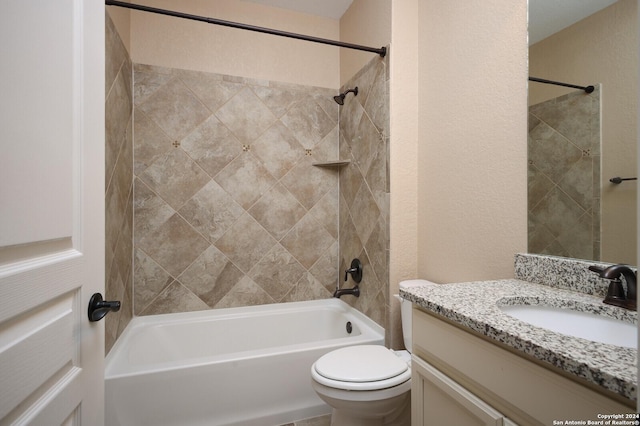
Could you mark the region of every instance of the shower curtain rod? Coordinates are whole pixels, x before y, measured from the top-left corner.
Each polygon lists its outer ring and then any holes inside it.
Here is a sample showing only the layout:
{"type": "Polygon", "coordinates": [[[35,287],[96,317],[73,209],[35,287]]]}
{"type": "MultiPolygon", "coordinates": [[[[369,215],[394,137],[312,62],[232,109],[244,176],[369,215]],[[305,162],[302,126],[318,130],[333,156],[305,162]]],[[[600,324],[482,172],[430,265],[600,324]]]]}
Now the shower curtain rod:
{"type": "Polygon", "coordinates": [[[593,85],[587,86],[579,86],[571,84],[554,81],[533,77],[529,77],[529,81],[539,82],[540,83],[556,85],[573,88],[584,90],[587,93],[592,93],[595,89],[593,85]]]}
{"type": "Polygon", "coordinates": [[[170,16],[193,20],[207,23],[252,31],[302,40],[369,52],[377,53],[382,57],[386,56],[387,51],[386,47],[376,48],[331,40],[266,28],[212,18],[205,17],[167,10],[113,0],[106,0],[105,4],[109,6],[115,6],[170,16]]]}

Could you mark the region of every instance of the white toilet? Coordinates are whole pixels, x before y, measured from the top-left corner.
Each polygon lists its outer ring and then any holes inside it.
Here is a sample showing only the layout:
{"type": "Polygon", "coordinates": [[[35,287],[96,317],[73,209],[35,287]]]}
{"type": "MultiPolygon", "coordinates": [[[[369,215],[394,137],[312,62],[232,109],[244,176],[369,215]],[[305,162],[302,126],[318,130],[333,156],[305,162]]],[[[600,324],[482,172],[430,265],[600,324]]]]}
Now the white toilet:
{"type": "MultiPolygon", "coordinates": [[[[411,359],[409,351],[394,351],[379,345],[361,345],[338,349],[320,357],[311,368],[312,386],[321,399],[333,408],[331,426],[410,426],[411,359]]],[[[401,317],[405,347],[411,350],[411,302],[401,299],[401,317]]],[[[419,280],[400,282],[400,288],[430,285],[429,281],[419,280]]]]}

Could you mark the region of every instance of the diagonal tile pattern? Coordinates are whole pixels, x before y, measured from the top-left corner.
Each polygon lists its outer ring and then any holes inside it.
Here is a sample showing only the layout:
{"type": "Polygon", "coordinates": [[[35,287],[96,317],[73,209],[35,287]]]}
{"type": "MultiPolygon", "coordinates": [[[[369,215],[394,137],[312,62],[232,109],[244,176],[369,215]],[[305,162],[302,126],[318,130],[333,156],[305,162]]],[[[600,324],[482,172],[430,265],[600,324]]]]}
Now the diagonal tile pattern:
{"type": "Polygon", "coordinates": [[[595,91],[590,94],[578,91],[529,107],[528,160],[528,230],[529,252],[577,258],[600,259],[600,186],[599,182],[600,156],[600,88],[596,87],[595,91]]]}
{"type": "Polygon", "coordinates": [[[236,77],[143,65],[134,65],[135,143],[134,240],[135,262],[134,312],[141,315],[330,297],[338,276],[338,171],[313,167],[311,162],[338,158],[338,106],[331,100],[334,90],[244,79],[236,77]]]}
{"type": "Polygon", "coordinates": [[[167,152],[155,160],[139,177],[145,183],[174,209],[178,209],[207,183],[209,179],[208,175],[182,150],[176,149],[167,152]]]}
{"type": "Polygon", "coordinates": [[[243,208],[248,209],[265,193],[277,182],[260,161],[252,153],[248,152],[239,156],[231,162],[214,178],[243,208]]]}
{"type": "Polygon", "coordinates": [[[281,119],[284,124],[291,129],[299,141],[307,148],[311,148],[321,140],[335,127],[335,123],[314,100],[309,98],[305,98],[294,105],[281,119]]]}
{"type": "Polygon", "coordinates": [[[280,240],[291,230],[292,226],[300,221],[306,213],[306,209],[281,184],[276,184],[262,197],[252,206],[249,212],[275,239],[280,240]]]}
{"type": "Polygon", "coordinates": [[[133,259],[132,254],[133,236],[133,159],[134,155],[133,138],[133,95],[132,64],[127,51],[108,13],[105,16],[105,244],[105,297],[110,300],[122,300],[123,304],[119,312],[108,315],[105,320],[105,352],[109,351],[117,338],[133,316],[131,301],[133,297],[133,259]]]}
{"type": "Polygon", "coordinates": [[[253,92],[248,86],[242,90],[224,105],[215,113],[218,119],[230,129],[243,144],[250,144],[256,139],[269,127],[276,121],[276,117],[271,111],[253,92]]]}
{"type": "Polygon", "coordinates": [[[206,239],[211,243],[216,242],[238,219],[244,211],[222,187],[212,180],[193,196],[179,211],[180,215],[197,231],[206,239]]]}
{"type": "Polygon", "coordinates": [[[242,145],[228,128],[221,123],[215,116],[211,116],[199,126],[186,138],[181,143],[182,149],[210,176],[215,176],[225,167],[242,153],[242,145]]]}
{"type": "Polygon", "coordinates": [[[210,112],[194,94],[177,78],[173,78],[150,95],[146,102],[141,103],[138,107],[141,110],[151,119],[162,128],[169,138],[178,142],[193,130],[193,128],[209,117],[210,112]]]}
{"type": "Polygon", "coordinates": [[[212,245],[177,278],[182,283],[202,300],[210,307],[214,307],[234,286],[240,282],[244,275],[222,252],[212,245]]]}
{"type": "MultiPolygon", "coordinates": [[[[353,258],[360,258],[365,272],[360,286],[361,294],[359,298],[344,299],[386,328],[390,328],[388,313],[390,309],[389,294],[389,153],[388,64],[387,59],[374,58],[349,81],[340,91],[357,86],[359,90],[358,96],[347,96],[340,110],[339,129],[339,146],[340,158],[352,160],[349,165],[341,169],[339,187],[339,245],[340,271],[348,269],[353,258]]],[[[347,286],[354,285],[350,281],[347,286]]]]}

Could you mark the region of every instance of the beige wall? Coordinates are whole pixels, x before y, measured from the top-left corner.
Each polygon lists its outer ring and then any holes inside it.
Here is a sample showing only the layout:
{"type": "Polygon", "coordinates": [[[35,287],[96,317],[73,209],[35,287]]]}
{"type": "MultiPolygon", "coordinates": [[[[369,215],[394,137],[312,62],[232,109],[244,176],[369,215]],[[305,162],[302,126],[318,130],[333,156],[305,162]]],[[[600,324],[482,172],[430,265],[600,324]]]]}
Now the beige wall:
{"type": "Polygon", "coordinates": [[[527,46],[527,1],[491,0],[480,2],[470,2],[462,0],[421,0],[419,11],[419,68],[418,225],[418,276],[438,282],[477,280],[513,277],[513,254],[526,250],[527,240],[526,214],[527,46]]]}
{"type": "MultiPolygon", "coordinates": [[[[401,280],[419,277],[441,282],[495,278],[513,276],[513,254],[526,250],[526,72],[526,2],[494,1],[470,8],[468,2],[444,0],[411,0],[367,3],[367,20],[358,20],[363,2],[356,0],[341,22],[341,39],[355,42],[347,32],[356,34],[385,26],[366,23],[384,21],[386,3],[391,5],[390,89],[390,294],[396,293],[401,280]]],[[[389,339],[393,347],[402,346],[397,303],[391,297],[391,326],[389,339]]],[[[343,51],[341,59],[341,82],[359,62],[358,53],[343,51]]],[[[374,36],[356,41],[375,45],[374,36]]]]}
{"type": "Polygon", "coordinates": [[[111,19],[116,30],[124,46],[129,53],[131,52],[130,43],[130,29],[131,21],[130,23],[131,12],[129,9],[113,6],[107,6],[106,10],[111,19]]]}
{"type": "MultiPolygon", "coordinates": [[[[397,293],[399,281],[418,277],[418,251],[417,247],[418,207],[419,196],[417,186],[418,154],[418,93],[417,89],[418,75],[418,0],[392,1],[392,33],[390,53],[390,168],[390,294],[397,293]]],[[[399,313],[399,305],[394,298],[390,298],[391,316],[395,325],[389,330],[392,347],[402,347],[399,313]]]]}
{"type": "MultiPolygon", "coordinates": [[[[609,179],[614,176],[637,177],[637,142],[638,35],[637,0],[621,0],[607,8],[530,47],[530,75],[543,78],[583,85],[602,83],[602,173],[601,177],[602,193],[602,243],[601,248],[602,260],[617,263],[636,264],[637,212],[636,203],[637,185],[634,181],[615,186],[609,183],[609,179]]],[[[560,95],[570,90],[530,82],[529,103],[535,104],[560,95]]]]}
{"type": "MultiPolygon", "coordinates": [[[[337,89],[339,85],[339,51],[336,47],[225,27],[143,12],[131,11],[131,56],[134,63],[202,71],[250,78],[337,89]]],[[[178,2],[174,0],[146,0],[140,4],[226,20],[330,39],[339,39],[339,20],[313,16],[296,12],[273,8],[248,2],[233,1],[185,0],[178,2]]]]}
{"type": "MultiPolygon", "coordinates": [[[[392,1],[386,0],[355,0],[340,20],[340,41],[377,48],[389,45],[391,38],[391,25],[392,1]]],[[[372,53],[350,49],[340,48],[340,81],[342,86],[358,71],[372,59],[372,53]]]]}

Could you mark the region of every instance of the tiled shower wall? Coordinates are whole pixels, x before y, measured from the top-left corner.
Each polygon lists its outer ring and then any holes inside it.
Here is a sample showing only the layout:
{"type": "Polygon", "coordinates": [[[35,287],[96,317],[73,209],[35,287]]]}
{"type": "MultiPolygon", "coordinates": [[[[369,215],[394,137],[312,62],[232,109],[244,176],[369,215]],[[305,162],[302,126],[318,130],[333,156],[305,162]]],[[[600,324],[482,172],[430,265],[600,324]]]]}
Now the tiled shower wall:
{"type": "Polygon", "coordinates": [[[578,91],[529,107],[528,162],[528,237],[530,253],[553,255],[573,258],[598,260],[600,255],[600,90],[597,85],[595,91],[590,94],[578,91]]]}
{"type": "Polygon", "coordinates": [[[135,146],[134,165],[135,184],[134,275],[134,310],[140,315],[329,298],[338,280],[338,170],[313,166],[314,162],[337,159],[338,153],[338,105],[331,99],[336,93],[332,90],[135,64],[134,69],[135,146]]]}
{"type": "MultiPolygon", "coordinates": [[[[389,89],[388,58],[375,57],[348,82],[340,91],[358,86],[358,95],[348,94],[340,113],[340,159],[350,160],[350,164],[342,168],[340,174],[340,271],[347,270],[353,258],[359,258],[363,264],[363,278],[360,284],[361,297],[343,296],[343,300],[359,309],[386,329],[390,329],[389,320],[389,200],[390,196],[389,181],[389,89]]],[[[341,285],[351,287],[355,283],[350,279],[346,284],[341,276],[341,285]]]]}
{"type": "Polygon", "coordinates": [[[105,108],[105,204],[106,208],[105,241],[105,299],[122,301],[122,307],[119,312],[110,314],[105,317],[106,325],[105,349],[108,352],[117,338],[129,322],[132,316],[133,257],[132,252],[133,226],[133,150],[132,127],[133,100],[132,67],[128,54],[107,12],[105,30],[106,67],[105,108]]]}

